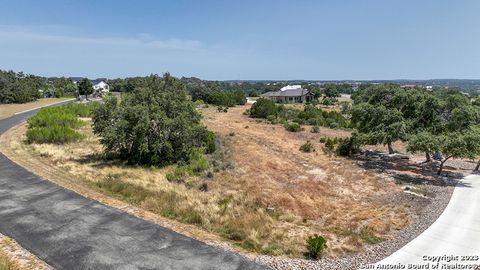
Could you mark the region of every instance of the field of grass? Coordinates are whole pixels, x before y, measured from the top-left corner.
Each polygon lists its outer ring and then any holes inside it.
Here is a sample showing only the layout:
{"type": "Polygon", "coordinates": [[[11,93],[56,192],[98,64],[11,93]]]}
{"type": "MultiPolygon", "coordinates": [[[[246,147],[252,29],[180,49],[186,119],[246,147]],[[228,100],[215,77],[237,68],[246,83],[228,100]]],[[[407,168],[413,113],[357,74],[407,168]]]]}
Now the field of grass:
{"type": "Polygon", "coordinates": [[[302,257],[306,251],[305,242],[308,237],[315,234],[323,235],[328,241],[327,257],[341,257],[363,250],[364,246],[389,238],[408,223],[409,210],[407,206],[394,200],[395,196],[402,193],[399,187],[373,173],[360,168],[352,161],[324,154],[318,141],[319,137],[348,137],[348,131],[330,129],[321,127],[319,133],[311,133],[309,129],[298,133],[288,132],[281,126],[250,118],[242,114],[249,105],[232,108],[226,113],[218,113],[214,107],[202,109],[208,129],[216,132],[221,142],[219,149],[209,160],[211,167],[206,174],[188,176],[180,181],[169,181],[165,175],[175,170],[174,166],[159,168],[129,166],[115,161],[107,161],[102,158],[102,148],[88,124],[80,128],[79,132],[85,136],[84,140],[63,145],[47,144],[36,144],[26,145],[21,141],[26,127],[16,129],[7,135],[8,139],[0,143],[9,147],[10,151],[22,160],[22,165],[50,179],[68,179],[71,189],[94,190],[160,216],[177,221],[171,228],[188,235],[192,235],[189,225],[201,229],[205,234],[193,234],[200,239],[222,239],[241,249],[266,254],[302,257]],[[317,151],[310,153],[304,153],[298,149],[309,139],[317,151]],[[56,176],[52,178],[47,174],[56,171],[56,176]],[[41,171],[53,167],[46,173],[41,171]]]}
{"type": "Polygon", "coordinates": [[[33,109],[49,105],[59,102],[67,100],[73,98],[71,97],[66,97],[62,98],[46,98],[40,99],[34,102],[32,102],[21,104],[0,104],[0,119],[8,118],[9,117],[15,115],[13,114],[33,109]]]}

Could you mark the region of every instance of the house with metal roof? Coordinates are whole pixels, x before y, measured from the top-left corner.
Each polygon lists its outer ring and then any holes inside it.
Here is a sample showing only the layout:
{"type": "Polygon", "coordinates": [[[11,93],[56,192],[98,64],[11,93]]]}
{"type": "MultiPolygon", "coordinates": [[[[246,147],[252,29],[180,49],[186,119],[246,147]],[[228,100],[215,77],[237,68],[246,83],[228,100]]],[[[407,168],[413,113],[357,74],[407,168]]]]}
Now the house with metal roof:
{"type": "Polygon", "coordinates": [[[303,89],[300,85],[289,85],[282,88],[278,91],[272,91],[265,93],[260,96],[270,99],[275,102],[280,103],[300,103],[312,101],[314,97],[307,89],[303,89]]]}

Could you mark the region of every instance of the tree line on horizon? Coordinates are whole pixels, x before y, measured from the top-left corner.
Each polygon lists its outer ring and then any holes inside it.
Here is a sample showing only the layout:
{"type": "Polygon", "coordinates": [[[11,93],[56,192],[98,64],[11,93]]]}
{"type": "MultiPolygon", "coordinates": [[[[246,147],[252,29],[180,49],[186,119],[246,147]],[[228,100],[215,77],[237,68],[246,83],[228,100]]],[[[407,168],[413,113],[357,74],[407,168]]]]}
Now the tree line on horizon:
{"type": "Polygon", "coordinates": [[[22,72],[6,71],[0,70],[0,104],[23,103],[31,102],[43,97],[54,97],[59,98],[68,95],[74,96],[77,91],[77,88],[73,81],[65,77],[48,79],[44,77],[27,74],[22,72]]]}

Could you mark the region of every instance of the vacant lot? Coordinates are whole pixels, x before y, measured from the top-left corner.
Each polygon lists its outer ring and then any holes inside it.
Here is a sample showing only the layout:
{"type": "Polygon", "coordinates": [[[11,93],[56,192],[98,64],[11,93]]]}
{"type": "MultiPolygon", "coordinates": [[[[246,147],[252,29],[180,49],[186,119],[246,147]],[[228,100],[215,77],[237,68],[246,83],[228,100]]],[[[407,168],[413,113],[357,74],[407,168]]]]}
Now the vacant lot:
{"type": "Polygon", "coordinates": [[[36,101],[22,104],[0,104],[0,119],[6,118],[11,116],[17,113],[49,105],[62,101],[70,99],[71,98],[44,98],[36,101]]]}
{"type": "Polygon", "coordinates": [[[328,241],[327,257],[340,257],[361,251],[365,245],[375,243],[391,237],[409,222],[409,206],[402,202],[402,190],[391,181],[358,167],[352,160],[326,155],[317,140],[323,136],[348,137],[347,131],[320,128],[320,133],[310,133],[309,129],[299,133],[288,132],[282,126],[269,124],[249,118],[243,114],[249,105],[229,109],[227,113],[217,112],[215,108],[202,109],[205,124],[218,135],[220,148],[211,161],[214,166],[206,176],[193,176],[181,183],[173,183],[166,180],[165,174],[174,168],[140,168],[102,159],[100,155],[102,148],[88,124],[79,131],[86,135],[85,141],[64,145],[26,145],[22,142],[25,126],[14,129],[3,137],[0,144],[5,152],[15,160],[34,171],[51,179],[68,179],[67,186],[84,194],[86,189],[100,191],[104,194],[165,217],[181,222],[170,224],[176,230],[201,239],[224,239],[243,249],[268,254],[302,257],[305,251],[305,238],[316,233],[325,236],[328,241]],[[298,147],[310,139],[317,151],[303,154],[298,147]],[[199,233],[180,223],[192,224],[205,233],[199,233]]]}

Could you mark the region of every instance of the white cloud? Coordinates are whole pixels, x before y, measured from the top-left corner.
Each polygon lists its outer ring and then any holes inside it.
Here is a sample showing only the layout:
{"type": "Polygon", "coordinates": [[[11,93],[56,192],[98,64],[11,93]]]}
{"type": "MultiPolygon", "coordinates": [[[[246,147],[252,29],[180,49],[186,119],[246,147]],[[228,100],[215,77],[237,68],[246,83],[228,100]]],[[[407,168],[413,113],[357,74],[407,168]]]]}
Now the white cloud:
{"type": "Polygon", "coordinates": [[[138,37],[113,37],[103,36],[97,37],[79,36],[60,34],[53,34],[17,26],[0,26],[0,40],[34,42],[62,44],[89,45],[105,45],[117,47],[149,48],[156,49],[190,50],[197,50],[201,48],[201,43],[196,40],[169,39],[163,40],[155,39],[152,35],[144,33],[139,34],[138,37]]]}

